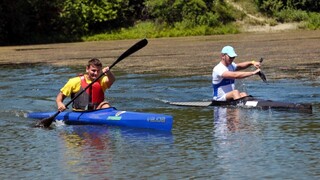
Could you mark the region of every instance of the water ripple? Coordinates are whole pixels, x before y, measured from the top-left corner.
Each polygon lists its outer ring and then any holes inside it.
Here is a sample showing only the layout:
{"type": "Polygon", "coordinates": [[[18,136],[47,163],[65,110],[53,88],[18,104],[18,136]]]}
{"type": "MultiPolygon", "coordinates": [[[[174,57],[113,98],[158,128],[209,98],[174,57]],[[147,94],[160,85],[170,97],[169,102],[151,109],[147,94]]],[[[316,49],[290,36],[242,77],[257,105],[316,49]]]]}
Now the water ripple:
{"type": "Polygon", "coordinates": [[[50,129],[34,128],[35,120],[25,118],[26,113],[33,111],[56,111],[56,106],[54,101],[57,93],[63,84],[82,69],[81,67],[67,68],[60,68],[49,66],[28,66],[23,68],[24,74],[23,79],[7,75],[21,73],[21,68],[9,67],[1,68],[0,77],[2,83],[0,89],[3,105],[0,111],[0,179],[41,179],[45,177],[49,179],[188,179],[250,179],[254,177],[258,179],[313,179],[319,175],[320,145],[318,140],[320,129],[318,81],[276,80],[267,84],[257,81],[244,81],[239,85],[253,95],[265,99],[294,102],[313,102],[313,113],[303,113],[288,111],[249,109],[232,107],[228,108],[187,108],[167,105],[164,101],[197,101],[210,99],[212,91],[211,87],[210,76],[168,77],[155,74],[130,74],[114,71],[117,76],[117,80],[113,87],[106,94],[111,104],[121,110],[170,114],[174,117],[173,132],[167,133],[149,130],[101,126],[70,126],[62,124],[56,124],[50,129]]]}

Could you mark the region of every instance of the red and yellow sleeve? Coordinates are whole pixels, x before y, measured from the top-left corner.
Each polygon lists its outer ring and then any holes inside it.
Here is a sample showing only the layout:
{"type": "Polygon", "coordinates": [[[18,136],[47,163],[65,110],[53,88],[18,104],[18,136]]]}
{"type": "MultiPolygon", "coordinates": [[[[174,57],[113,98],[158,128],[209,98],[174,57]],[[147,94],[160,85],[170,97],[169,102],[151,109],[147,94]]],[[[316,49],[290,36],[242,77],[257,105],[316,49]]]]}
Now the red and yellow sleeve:
{"type": "Polygon", "coordinates": [[[102,88],[105,93],[106,89],[110,88],[108,86],[108,82],[107,84],[108,80],[108,77],[107,76],[103,76],[100,82],[102,88]]]}
{"type": "Polygon", "coordinates": [[[73,93],[78,93],[76,92],[80,91],[81,84],[81,80],[80,77],[75,77],[68,80],[68,81],[60,90],[65,96],[69,96],[73,93]]]}

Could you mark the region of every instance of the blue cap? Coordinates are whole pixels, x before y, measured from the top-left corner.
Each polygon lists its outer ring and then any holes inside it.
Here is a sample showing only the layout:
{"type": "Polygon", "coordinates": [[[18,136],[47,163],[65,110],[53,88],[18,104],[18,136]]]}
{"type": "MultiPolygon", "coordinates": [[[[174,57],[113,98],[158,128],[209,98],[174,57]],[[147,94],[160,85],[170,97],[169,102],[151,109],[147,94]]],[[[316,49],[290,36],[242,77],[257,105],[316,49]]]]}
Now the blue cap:
{"type": "Polygon", "coordinates": [[[235,52],[233,47],[231,46],[227,46],[223,47],[223,48],[221,52],[222,54],[226,54],[230,57],[236,57],[237,55],[235,52]]]}

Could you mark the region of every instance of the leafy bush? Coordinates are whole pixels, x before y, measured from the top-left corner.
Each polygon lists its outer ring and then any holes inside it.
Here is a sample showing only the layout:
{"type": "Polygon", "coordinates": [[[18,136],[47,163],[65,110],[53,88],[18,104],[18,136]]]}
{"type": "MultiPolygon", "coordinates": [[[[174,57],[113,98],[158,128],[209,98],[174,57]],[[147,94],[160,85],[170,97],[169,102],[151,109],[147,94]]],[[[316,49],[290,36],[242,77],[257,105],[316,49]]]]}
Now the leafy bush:
{"type": "Polygon", "coordinates": [[[280,22],[294,22],[294,21],[298,22],[303,21],[308,19],[308,17],[309,17],[307,12],[301,10],[287,9],[289,8],[285,9],[275,13],[276,19],[280,22]]]}
{"type": "Polygon", "coordinates": [[[222,22],[223,24],[227,24],[233,21],[235,21],[235,14],[234,9],[227,4],[223,1],[222,0],[218,0],[214,5],[213,8],[214,11],[218,17],[218,20],[222,22]]]}
{"type": "Polygon", "coordinates": [[[127,5],[123,2],[126,0],[102,0],[98,1],[84,0],[66,0],[63,5],[63,9],[62,9],[60,17],[61,17],[61,21],[65,25],[63,25],[66,34],[75,35],[83,35],[89,32],[89,27],[95,25],[95,24],[114,20],[118,18],[118,11],[120,11],[122,7],[127,5]]]}
{"type": "Polygon", "coordinates": [[[309,18],[307,22],[307,27],[312,30],[320,29],[320,14],[318,13],[310,13],[309,16],[309,18]]]}
{"type": "Polygon", "coordinates": [[[305,11],[314,12],[320,12],[320,1],[316,0],[255,0],[255,2],[258,6],[260,10],[270,16],[271,16],[282,10],[287,9],[301,10],[305,11]]]}
{"type": "Polygon", "coordinates": [[[284,6],[283,2],[280,0],[256,0],[256,2],[258,5],[258,6],[261,11],[269,16],[273,16],[273,15],[281,10],[284,6]]]}

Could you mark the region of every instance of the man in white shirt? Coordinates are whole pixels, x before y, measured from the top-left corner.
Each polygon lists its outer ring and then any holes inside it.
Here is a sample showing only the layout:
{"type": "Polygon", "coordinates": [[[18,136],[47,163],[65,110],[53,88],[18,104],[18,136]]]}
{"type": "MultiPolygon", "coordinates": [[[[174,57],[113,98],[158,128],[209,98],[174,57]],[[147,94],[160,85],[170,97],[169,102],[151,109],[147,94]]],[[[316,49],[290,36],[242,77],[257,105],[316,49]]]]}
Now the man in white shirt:
{"type": "Polygon", "coordinates": [[[221,60],[218,65],[213,68],[212,74],[213,96],[213,100],[221,101],[234,100],[247,96],[246,92],[241,92],[235,89],[235,79],[240,79],[248,77],[260,73],[260,62],[250,61],[243,62],[236,64],[234,60],[237,55],[234,50],[233,46],[224,46],[221,52],[221,60]],[[253,65],[258,69],[252,71],[245,72],[243,71],[239,71],[247,68],[253,65]]]}

